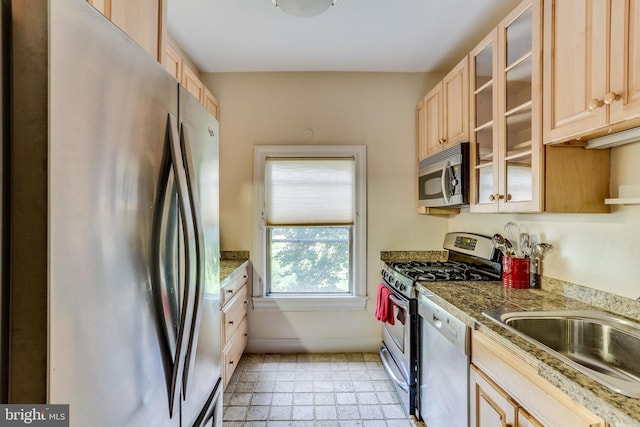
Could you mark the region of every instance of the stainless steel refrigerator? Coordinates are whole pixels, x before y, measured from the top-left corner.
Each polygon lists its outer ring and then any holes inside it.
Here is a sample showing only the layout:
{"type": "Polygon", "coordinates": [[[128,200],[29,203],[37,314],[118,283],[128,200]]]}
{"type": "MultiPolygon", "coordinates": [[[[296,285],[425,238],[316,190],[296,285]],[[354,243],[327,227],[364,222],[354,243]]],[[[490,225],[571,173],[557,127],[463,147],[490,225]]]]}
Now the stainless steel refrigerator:
{"type": "Polygon", "coordinates": [[[12,117],[10,227],[10,308],[9,403],[69,403],[71,426],[184,426],[221,424],[218,175],[218,122],[149,55],[83,0],[13,0],[12,5],[12,117]]]}

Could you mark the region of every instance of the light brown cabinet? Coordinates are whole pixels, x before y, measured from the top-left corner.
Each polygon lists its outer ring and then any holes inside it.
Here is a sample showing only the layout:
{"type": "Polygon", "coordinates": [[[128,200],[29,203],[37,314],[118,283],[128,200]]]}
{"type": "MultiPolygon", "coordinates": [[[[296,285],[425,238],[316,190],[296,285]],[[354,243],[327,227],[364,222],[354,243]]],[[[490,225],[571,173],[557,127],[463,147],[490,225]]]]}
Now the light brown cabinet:
{"type": "Polygon", "coordinates": [[[470,374],[470,399],[474,409],[471,414],[471,420],[470,425],[478,427],[485,427],[503,426],[542,427],[543,425],[532,416],[506,393],[477,368],[471,365],[470,374]]]}
{"type": "Polygon", "coordinates": [[[134,1],[126,0],[87,0],[90,3],[124,32],[126,33],[156,59],[161,62],[164,50],[163,46],[165,41],[166,27],[165,29],[166,0],[138,0],[134,1]]]}
{"type": "Polygon", "coordinates": [[[469,140],[468,91],[468,59],[466,55],[424,98],[418,105],[417,112],[418,127],[423,131],[419,133],[418,150],[418,162],[459,142],[465,142],[469,140]]]}
{"type": "Polygon", "coordinates": [[[248,267],[245,266],[237,270],[223,283],[221,301],[221,308],[222,366],[223,383],[226,388],[238,364],[246,346],[248,337],[248,323],[247,319],[248,303],[248,267]]]}
{"type": "Polygon", "coordinates": [[[167,43],[163,57],[162,64],[171,74],[179,83],[182,79],[182,63],[183,61],[179,53],[168,43],[167,43]]]}
{"type": "Polygon", "coordinates": [[[560,142],[577,138],[589,138],[634,127],[640,125],[640,53],[637,47],[640,43],[640,0],[579,0],[568,2],[556,0],[546,0],[544,8],[544,47],[545,55],[544,78],[544,143],[560,142]]]}
{"type": "Polygon", "coordinates": [[[538,375],[535,368],[479,330],[473,330],[472,335],[472,365],[470,371],[470,425],[477,427],[492,426],[563,426],[606,427],[605,421],[573,400],[559,389],[538,375]]]}
{"type": "Polygon", "coordinates": [[[219,121],[219,108],[218,103],[216,99],[212,93],[207,89],[209,88],[204,87],[203,101],[202,102],[205,107],[210,113],[214,117],[219,121]]]}
{"type": "Polygon", "coordinates": [[[170,43],[166,43],[165,54],[164,52],[162,64],[173,76],[181,84],[209,111],[212,116],[219,120],[219,108],[217,100],[214,96],[202,82],[199,78],[197,72],[191,68],[176,49],[172,47],[170,43]]]}
{"type": "MultiPolygon", "coordinates": [[[[422,160],[428,157],[427,145],[426,128],[426,113],[427,109],[426,96],[418,104],[416,110],[416,125],[417,123],[416,132],[417,140],[416,145],[417,165],[422,160]]],[[[416,173],[418,170],[416,168],[416,173]]]]}
{"type": "Polygon", "coordinates": [[[515,9],[470,53],[471,119],[471,177],[470,212],[538,212],[544,209],[543,190],[544,169],[542,139],[539,131],[541,116],[541,93],[539,89],[541,80],[541,32],[542,6],[538,0],[523,2],[515,9]]]}
{"type": "Polygon", "coordinates": [[[194,71],[186,65],[183,60],[182,65],[181,79],[180,82],[187,90],[190,93],[201,103],[203,102],[204,98],[204,86],[194,71]]]}
{"type": "Polygon", "coordinates": [[[610,212],[603,200],[609,195],[609,153],[605,150],[585,150],[581,147],[544,145],[541,132],[542,108],[542,36],[541,31],[543,7],[541,0],[525,0],[517,7],[488,35],[469,54],[470,72],[470,212],[518,212],[597,213],[610,212]]]}

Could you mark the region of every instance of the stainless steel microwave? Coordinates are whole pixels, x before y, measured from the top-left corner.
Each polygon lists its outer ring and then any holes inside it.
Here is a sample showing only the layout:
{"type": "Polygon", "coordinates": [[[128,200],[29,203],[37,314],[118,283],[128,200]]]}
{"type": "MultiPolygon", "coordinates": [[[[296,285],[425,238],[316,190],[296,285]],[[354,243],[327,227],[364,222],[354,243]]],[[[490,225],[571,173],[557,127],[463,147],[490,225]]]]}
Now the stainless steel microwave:
{"type": "Polygon", "coordinates": [[[442,151],[421,161],[419,165],[418,182],[418,192],[419,206],[426,207],[459,207],[469,204],[469,142],[463,142],[442,151]]]}

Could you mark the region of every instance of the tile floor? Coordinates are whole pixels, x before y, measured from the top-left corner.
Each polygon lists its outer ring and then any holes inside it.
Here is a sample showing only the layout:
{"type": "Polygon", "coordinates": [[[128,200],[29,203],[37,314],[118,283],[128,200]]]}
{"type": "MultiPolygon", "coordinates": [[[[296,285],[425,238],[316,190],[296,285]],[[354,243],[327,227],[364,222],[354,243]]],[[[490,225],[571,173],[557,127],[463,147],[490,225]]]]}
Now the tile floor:
{"type": "Polygon", "coordinates": [[[319,427],[345,427],[358,426],[371,427],[384,426],[393,427],[398,426],[407,427],[415,425],[407,416],[399,402],[392,383],[383,367],[378,353],[333,353],[323,354],[244,354],[224,394],[223,426],[228,427],[268,426],[319,427]]]}

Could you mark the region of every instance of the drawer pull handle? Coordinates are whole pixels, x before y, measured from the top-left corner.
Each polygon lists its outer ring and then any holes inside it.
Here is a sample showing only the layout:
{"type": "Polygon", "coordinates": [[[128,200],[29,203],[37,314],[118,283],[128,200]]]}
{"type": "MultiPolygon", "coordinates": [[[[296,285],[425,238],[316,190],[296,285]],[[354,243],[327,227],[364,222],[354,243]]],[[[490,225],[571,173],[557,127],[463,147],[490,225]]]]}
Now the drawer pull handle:
{"type": "Polygon", "coordinates": [[[227,289],[226,292],[228,293],[232,293],[235,291],[232,289],[227,289]]]}
{"type": "Polygon", "coordinates": [[[228,322],[230,325],[233,325],[234,322],[232,320],[228,322]]]}
{"type": "Polygon", "coordinates": [[[228,363],[231,365],[235,364],[234,363],[234,361],[232,360],[228,363]]]}

